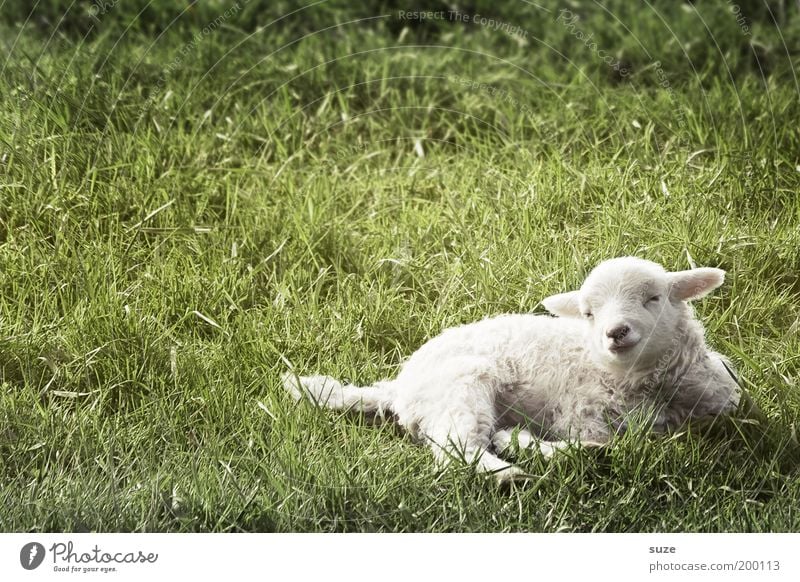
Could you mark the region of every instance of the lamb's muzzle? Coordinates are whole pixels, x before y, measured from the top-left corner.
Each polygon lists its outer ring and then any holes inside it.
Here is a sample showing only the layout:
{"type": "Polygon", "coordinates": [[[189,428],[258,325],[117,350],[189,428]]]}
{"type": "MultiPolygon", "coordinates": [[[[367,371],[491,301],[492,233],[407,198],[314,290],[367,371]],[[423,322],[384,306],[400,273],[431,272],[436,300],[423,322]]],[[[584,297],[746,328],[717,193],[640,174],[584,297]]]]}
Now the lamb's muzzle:
{"type": "Polygon", "coordinates": [[[614,344],[621,344],[623,339],[627,336],[630,331],[630,327],[627,325],[621,325],[616,327],[606,330],[606,335],[613,340],[614,344]]]}

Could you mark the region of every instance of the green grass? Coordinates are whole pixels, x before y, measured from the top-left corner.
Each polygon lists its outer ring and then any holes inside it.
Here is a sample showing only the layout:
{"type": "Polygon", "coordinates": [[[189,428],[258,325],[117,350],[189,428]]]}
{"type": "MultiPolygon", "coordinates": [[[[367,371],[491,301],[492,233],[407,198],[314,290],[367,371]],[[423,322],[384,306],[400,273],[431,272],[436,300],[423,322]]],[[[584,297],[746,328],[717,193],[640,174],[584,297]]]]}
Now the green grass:
{"type": "Polygon", "coordinates": [[[252,1],[204,34],[202,29],[226,11],[215,1],[171,13],[165,3],[121,2],[93,20],[89,3],[47,0],[29,14],[23,2],[0,5],[0,401],[0,531],[799,531],[800,495],[796,433],[800,420],[800,149],[798,84],[795,73],[800,47],[800,14],[771,3],[739,2],[753,32],[745,34],[727,2],[572,4],[579,28],[633,71],[621,78],[550,12],[521,3],[466,2],[461,8],[524,28],[526,42],[473,23],[399,21],[397,2],[325,3],[270,25],[290,4],[252,1]],[[685,432],[661,438],[632,432],[603,454],[572,452],[549,462],[524,454],[519,463],[537,477],[524,487],[503,491],[465,466],[440,472],[429,453],[392,429],[292,402],[278,384],[288,361],[300,372],[320,372],[365,383],[395,374],[402,359],[445,327],[504,312],[539,311],[541,297],[575,287],[597,261],[625,254],[641,255],[677,270],[695,264],[727,269],[727,284],[696,306],[711,344],[734,360],[745,387],[769,419],[761,428],[736,421],[723,432],[685,432]]]}

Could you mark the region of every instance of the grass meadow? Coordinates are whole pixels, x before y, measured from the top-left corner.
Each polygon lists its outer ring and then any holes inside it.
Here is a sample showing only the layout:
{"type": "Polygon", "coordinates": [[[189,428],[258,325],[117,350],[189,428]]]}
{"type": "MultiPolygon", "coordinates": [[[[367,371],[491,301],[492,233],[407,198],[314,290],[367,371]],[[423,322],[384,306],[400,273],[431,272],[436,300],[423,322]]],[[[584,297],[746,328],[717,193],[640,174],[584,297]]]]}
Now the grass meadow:
{"type": "Polygon", "coordinates": [[[183,2],[52,0],[27,3],[4,0],[0,10],[0,531],[482,531],[487,532],[800,531],[800,386],[800,84],[800,13],[794,3],[774,1],[679,1],[465,2],[183,2]],[[696,305],[711,345],[731,358],[764,419],[733,418],[721,429],[654,436],[632,431],[604,452],[568,452],[549,462],[524,452],[518,462],[537,478],[508,491],[463,466],[441,471],[427,448],[416,445],[394,428],[292,402],[278,380],[287,366],[366,383],[395,374],[404,357],[446,327],[506,312],[539,312],[542,297],[573,288],[602,259],[632,253],[677,270],[696,265],[727,269],[726,285],[696,305]]]}

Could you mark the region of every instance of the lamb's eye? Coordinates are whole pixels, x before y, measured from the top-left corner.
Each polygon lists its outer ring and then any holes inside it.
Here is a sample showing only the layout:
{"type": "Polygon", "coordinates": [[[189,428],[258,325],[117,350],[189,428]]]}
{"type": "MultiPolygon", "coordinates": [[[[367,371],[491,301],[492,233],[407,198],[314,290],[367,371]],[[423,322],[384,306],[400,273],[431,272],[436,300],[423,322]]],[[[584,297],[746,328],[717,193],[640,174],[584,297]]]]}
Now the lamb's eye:
{"type": "Polygon", "coordinates": [[[659,302],[661,298],[660,295],[656,295],[651,297],[645,302],[648,303],[655,303],[659,302]]]}
{"type": "Polygon", "coordinates": [[[590,311],[586,311],[588,312],[584,312],[583,315],[585,318],[589,319],[593,318],[593,313],[590,311]]]}

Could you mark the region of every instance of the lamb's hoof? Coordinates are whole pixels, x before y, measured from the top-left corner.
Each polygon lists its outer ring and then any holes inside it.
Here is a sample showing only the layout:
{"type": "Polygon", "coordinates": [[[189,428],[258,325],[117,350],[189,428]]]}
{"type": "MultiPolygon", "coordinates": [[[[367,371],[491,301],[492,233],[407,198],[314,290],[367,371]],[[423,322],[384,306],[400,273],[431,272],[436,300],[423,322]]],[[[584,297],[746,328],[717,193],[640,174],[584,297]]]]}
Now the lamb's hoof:
{"type": "Polygon", "coordinates": [[[606,447],[608,443],[596,441],[580,441],[580,446],[584,448],[602,448],[606,447]]]}
{"type": "Polygon", "coordinates": [[[530,475],[529,475],[519,467],[513,465],[509,465],[508,467],[494,473],[494,477],[498,484],[502,486],[507,486],[512,484],[524,482],[530,479],[530,475]]]}

